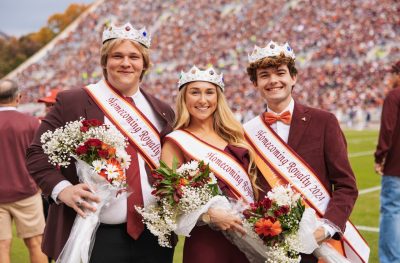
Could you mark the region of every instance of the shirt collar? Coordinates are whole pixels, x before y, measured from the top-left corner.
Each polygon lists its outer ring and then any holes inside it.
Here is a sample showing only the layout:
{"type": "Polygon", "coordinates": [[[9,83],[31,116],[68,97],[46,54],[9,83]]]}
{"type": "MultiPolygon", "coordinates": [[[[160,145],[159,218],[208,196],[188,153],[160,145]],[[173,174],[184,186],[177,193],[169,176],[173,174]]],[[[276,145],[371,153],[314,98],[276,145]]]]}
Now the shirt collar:
{"type": "Polygon", "coordinates": [[[132,96],[130,96],[134,101],[138,99],[141,95],[142,94],[140,90],[140,86],[137,90],[136,94],[135,92],[132,96]]]}
{"type": "Polygon", "coordinates": [[[289,104],[284,110],[281,111],[283,112],[277,113],[275,112],[268,107],[268,104],[267,107],[267,111],[270,112],[277,114],[280,114],[286,111],[288,111],[292,114],[290,115],[293,115],[294,107],[294,101],[292,97],[289,104]]]}
{"type": "Polygon", "coordinates": [[[15,107],[10,106],[6,106],[4,107],[0,107],[0,111],[9,111],[14,110],[15,111],[18,109],[15,107]]]}

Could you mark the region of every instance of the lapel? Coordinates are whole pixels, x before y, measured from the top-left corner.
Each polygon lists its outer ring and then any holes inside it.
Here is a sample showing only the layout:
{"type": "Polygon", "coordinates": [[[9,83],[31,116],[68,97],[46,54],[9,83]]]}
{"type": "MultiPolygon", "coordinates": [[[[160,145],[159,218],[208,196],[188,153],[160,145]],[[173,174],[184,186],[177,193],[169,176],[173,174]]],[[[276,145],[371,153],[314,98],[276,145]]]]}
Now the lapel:
{"type": "Polygon", "coordinates": [[[88,102],[86,106],[85,107],[85,113],[86,119],[96,119],[101,121],[104,122],[104,114],[97,105],[88,94],[88,102]]]}
{"type": "Polygon", "coordinates": [[[304,135],[305,132],[311,120],[311,115],[308,108],[300,104],[295,101],[292,119],[291,122],[288,140],[288,144],[292,149],[296,151],[299,144],[304,135]]]}
{"type": "Polygon", "coordinates": [[[142,93],[147,100],[158,115],[165,123],[163,130],[160,133],[161,138],[165,137],[164,136],[172,131],[173,119],[175,117],[168,113],[168,109],[162,106],[164,105],[153,96],[146,92],[142,89],[140,89],[142,93]]]}

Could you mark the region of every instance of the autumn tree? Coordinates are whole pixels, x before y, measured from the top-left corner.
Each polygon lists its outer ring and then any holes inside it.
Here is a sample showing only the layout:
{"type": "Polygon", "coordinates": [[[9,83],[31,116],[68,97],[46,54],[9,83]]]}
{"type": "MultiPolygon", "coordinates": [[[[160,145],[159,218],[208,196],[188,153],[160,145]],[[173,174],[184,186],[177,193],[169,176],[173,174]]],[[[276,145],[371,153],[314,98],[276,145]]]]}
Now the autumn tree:
{"type": "Polygon", "coordinates": [[[64,13],[58,13],[51,16],[49,18],[46,25],[36,32],[30,33],[19,38],[14,37],[4,38],[0,38],[0,78],[2,78],[26,60],[54,38],[58,34],[61,32],[83,12],[88,8],[88,5],[80,4],[71,4],[65,11],[64,13]]]}

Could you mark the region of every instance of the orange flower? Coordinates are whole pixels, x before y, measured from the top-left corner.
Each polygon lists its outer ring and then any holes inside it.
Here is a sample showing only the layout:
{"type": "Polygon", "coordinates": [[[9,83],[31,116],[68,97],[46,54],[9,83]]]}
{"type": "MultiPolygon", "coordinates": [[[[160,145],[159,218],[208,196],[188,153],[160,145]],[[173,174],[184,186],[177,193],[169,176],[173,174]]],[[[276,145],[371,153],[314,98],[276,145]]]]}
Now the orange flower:
{"type": "Polygon", "coordinates": [[[109,149],[108,147],[108,152],[109,156],[115,156],[116,152],[116,148],[112,147],[110,147],[109,149]]]}
{"type": "Polygon", "coordinates": [[[101,149],[103,150],[107,150],[109,147],[109,145],[103,142],[101,144],[101,149]]]}
{"type": "Polygon", "coordinates": [[[273,223],[272,223],[270,219],[260,218],[255,224],[255,229],[256,233],[260,235],[261,234],[265,236],[271,236],[271,237],[279,235],[282,231],[281,225],[279,221],[278,220],[273,223]]]}
{"type": "Polygon", "coordinates": [[[189,183],[187,179],[183,178],[180,178],[179,183],[181,186],[185,186],[189,184],[187,183],[189,183]]]}
{"type": "Polygon", "coordinates": [[[104,169],[100,171],[99,175],[107,180],[107,177],[106,170],[104,169]]]}

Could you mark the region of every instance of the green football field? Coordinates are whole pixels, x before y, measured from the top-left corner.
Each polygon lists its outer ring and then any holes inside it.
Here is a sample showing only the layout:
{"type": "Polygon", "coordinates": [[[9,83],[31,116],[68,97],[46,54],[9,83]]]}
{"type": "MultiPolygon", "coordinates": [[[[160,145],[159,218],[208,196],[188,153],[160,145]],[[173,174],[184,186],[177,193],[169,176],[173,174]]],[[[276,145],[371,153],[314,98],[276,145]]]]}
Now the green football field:
{"type": "MultiPolygon", "coordinates": [[[[370,262],[375,263],[379,262],[378,257],[378,249],[377,251],[378,241],[379,211],[380,177],[374,173],[373,166],[373,153],[376,146],[378,131],[346,131],[345,133],[347,138],[350,161],[353,169],[357,178],[357,182],[360,194],[350,219],[359,230],[368,243],[371,249],[370,262]]],[[[12,263],[20,263],[29,262],[27,250],[25,249],[22,239],[14,238],[12,248],[12,263]]],[[[183,239],[181,239],[175,251],[174,263],[182,262],[182,257],[183,239]]]]}

